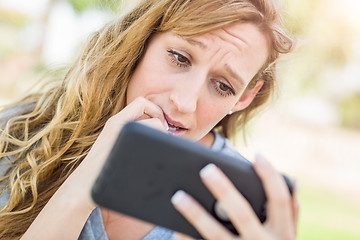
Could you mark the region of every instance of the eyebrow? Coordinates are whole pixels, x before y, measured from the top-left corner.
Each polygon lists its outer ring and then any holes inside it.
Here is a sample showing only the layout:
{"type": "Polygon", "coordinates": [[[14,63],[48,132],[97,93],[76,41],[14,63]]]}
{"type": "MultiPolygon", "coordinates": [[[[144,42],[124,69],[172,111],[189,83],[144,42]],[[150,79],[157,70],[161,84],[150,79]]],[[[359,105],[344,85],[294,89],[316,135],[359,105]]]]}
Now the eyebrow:
{"type": "Polygon", "coordinates": [[[231,77],[239,81],[240,86],[243,87],[245,84],[245,82],[242,77],[238,74],[227,64],[225,64],[225,69],[231,77]]]}
{"type": "Polygon", "coordinates": [[[204,50],[208,48],[205,44],[197,40],[193,39],[186,39],[186,41],[192,45],[198,46],[199,47],[204,50]]]}
{"type": "Polygon", "coordinates": [[[190,44],[201,48],[201,49],[205,49],[204,50],[208,48],[205,44],[200,41],[196,40],[191,38],[187,39],[180,35],[176,34],[175,35],[175,36],[183,40],[184,40],[190,44]]]}

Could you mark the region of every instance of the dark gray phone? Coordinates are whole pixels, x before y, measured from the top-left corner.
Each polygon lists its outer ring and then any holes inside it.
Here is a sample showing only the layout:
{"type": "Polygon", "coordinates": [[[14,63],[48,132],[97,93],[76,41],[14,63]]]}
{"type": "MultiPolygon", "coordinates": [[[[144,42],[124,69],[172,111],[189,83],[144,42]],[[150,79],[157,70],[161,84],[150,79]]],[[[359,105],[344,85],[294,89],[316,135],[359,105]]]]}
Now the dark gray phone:
{"type": "MultiPolygon", "coordinates": [[[[245,159],[234,158],[228,155],[213,151],[209,148],[200,144],[156,130],[135,122],[131,122],[125,125],[121,131],[108,158],[103,167],[92,189],[92,198],[99,205],[133,217],[189,235],[195,238],[202,238],[198,232],[172,205],[170,199],[177,190],[183,190],[191,195],[220,222],[231,231],[238,234],[231,222],[216,213],[216,201],[213,196],[201,181],[199,171],[209,163],[213,163],[222,169],[248,201],[261,222],[265,222],[266,216],[265,206],[266,196],[262,184],[249,161],[245,159]]],[[[290,180],[284,177],[292,194],[292,185],[290,180]]]]}

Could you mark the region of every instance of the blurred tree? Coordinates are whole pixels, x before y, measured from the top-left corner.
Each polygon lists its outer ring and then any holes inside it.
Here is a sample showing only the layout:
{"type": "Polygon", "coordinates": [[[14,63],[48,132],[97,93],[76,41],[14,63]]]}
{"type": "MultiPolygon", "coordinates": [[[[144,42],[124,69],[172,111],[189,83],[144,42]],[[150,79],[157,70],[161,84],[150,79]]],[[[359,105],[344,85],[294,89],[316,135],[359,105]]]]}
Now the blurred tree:
{"type": "Polygon", "coordinates": [[[87,9],[92,8],[100,8],[104,10],[109,10],[113,12],[115,12],[120,9],[119,8],[120,4],[121,4],[122,0],[68,0],[75,10],[76,11],[79,13],[80,13],[87,9]]]}
{"type": "Polygon", "coordinates": [[[343,18],[337,8],[343,3],[329,0],[287,0],[288,23],[289,28],[299,39],[295,60],[291,62],[292,67],[285,69],[284,78],[294,80],[296,87],[301,95],[304,91],[317,92],[322,92],[324,89],[324,82],[325,76],[329,69],[340,68],[349,62],[354,57],[351,48],[357,40],[354,33],[357,26],[355,23],[350,23],[343,18]]]}
{"type": "Polygon", "coordinates": [[[27,17],[23,14],[19,12],[8,10],[2,9],[0,6],[0,23],[1,25],[6,24],[13,26],[18,29],[24,26],[27,20],[27,17]]]}
{"type": "Polygon", "coordinates": [[[344,99],[340,102],[340,107],[342,118],[342,125],[345,127],[351,128],[355,129],[360,130],[360,113],[359,109],[360,105],[360,92],[358,92],[353,95],[348,97],[344,99]]]}
{"type": "Polygon", "coordinates": [[[40,43],[38,48],[35,52],[35,56],[39,63],[40,63],[41,58],[45,41],[45,38],[49,24],[49,20],[51,12],[57,3],[62,2],[69,2],[76,12],[79,14],[89,9],[100,9],[105,11],[114,12],[118,11],[123,0],[49,0],[46,10],[42,18],[42,27],[43,29],[41,38],[40,43]]]}

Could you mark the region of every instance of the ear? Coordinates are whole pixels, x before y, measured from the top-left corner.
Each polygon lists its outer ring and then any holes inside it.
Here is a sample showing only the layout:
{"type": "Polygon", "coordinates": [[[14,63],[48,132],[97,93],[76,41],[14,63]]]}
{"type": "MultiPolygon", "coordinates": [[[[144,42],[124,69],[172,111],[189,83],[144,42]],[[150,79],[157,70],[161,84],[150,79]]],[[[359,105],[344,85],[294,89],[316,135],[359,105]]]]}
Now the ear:
{"type": "Polygon", "coordinates": [[[262,87],[264,83],[264,80],[258,80],[256,83],[255,87],[254,87],[251,89],[246,89],[242,95],[235,105],[232,110],[233,112],[240,111],[244,109],[249,106],[255,97],[262,87]]]}

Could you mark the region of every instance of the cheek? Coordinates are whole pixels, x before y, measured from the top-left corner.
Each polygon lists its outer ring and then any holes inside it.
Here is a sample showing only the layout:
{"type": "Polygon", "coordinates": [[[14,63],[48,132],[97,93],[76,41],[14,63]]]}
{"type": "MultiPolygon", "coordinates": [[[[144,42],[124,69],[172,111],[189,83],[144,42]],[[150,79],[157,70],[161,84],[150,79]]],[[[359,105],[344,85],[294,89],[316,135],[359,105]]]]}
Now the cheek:
{"type": "Polygon", "coordinates": [[[151,65],[146,62],[141,62],[136,69],[133,75],[130,80],[127,91],[127,101],[128,103],[135,99],[137,97],[142,96],[144,97],[158,87],[159,84],[157,82],[159,79],[155,76],[161,76],[156,67],[151,65]]]}
{"type": "Polygon", "coordinates": [[[126,91],[127,99],[127,103],[125,104],[128,104],[134,100],[134,99],[140,95],[137,85],[138,85],[137,80],[137,78],[133,75],[131,78],[127,88],[127,93],[126,91]]]}
{"type": "Polygon", "coordinates": [[[209,101],[206,105],[205,103],[200,109],[199,107],[198,116],[198,126],[203,126],[210,130],[221,120],[223,119],[223,118],[226,114],[223,109],[226,109],[223,104],[209,104],[209,101]]]}

